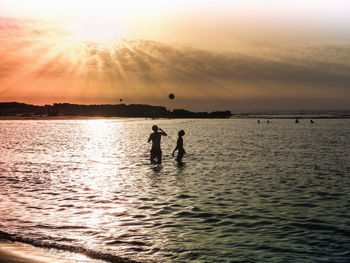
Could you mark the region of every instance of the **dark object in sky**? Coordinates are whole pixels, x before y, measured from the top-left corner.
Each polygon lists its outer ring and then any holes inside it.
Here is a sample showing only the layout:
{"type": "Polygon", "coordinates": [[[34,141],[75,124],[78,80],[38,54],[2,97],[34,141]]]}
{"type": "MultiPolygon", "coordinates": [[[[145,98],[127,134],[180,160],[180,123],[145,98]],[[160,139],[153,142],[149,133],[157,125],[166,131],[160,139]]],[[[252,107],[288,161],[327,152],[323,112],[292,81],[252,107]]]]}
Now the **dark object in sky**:
{"type": "Polygon", "coordinates": [[[169,99],[173,100],[175,97],[176,96],[172,93],[170,94],[169,95],[169,99]]]}
{"type": "Polygon", "coordinates": [[[121,98],[120,101],[121,102],[124,100],[121,98]]]}

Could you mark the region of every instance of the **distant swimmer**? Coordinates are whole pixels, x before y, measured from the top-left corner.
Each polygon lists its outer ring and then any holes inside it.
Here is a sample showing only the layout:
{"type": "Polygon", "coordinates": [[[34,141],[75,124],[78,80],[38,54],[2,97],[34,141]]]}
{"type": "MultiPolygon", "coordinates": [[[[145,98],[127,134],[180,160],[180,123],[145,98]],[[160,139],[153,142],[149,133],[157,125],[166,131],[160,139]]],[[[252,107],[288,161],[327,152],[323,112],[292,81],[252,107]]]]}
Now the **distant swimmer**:
{"type": "Polygon", "coordinates": [[[310,122],[312,124],[315,122],[311,119],[310,122]]]}
{"type": "Polygon", "coordinates": [[[298,117],[297,119],[296,117],[295,123],[299,123],[298,117]]]}
{"type": "Polygon", "coordinates": [[[256,121],[260,124],[260,120],[256,121]]]}
{"type": "Polygon", "coordinates": [[[161,136],[167,136],[167,134],[161,129],[156,125],[154,125],[153,124],[152,129],[154,132],[150,134],[148,141],[148,144],[151,140],[152,142],[152,147],[150,153],[150,160],[152,164],[156,163],[157,164],[161,164],[162,160],[162,153],[160,145],[161,140],[161,136]]]}
{"type": "Polygon", "coordinates": [[[182,138],[185,134],[184,130],[180,130],[178,133],[177,145],[176,146],[172,154],[173,157],[174,155],[176,150],[178,150],[177,158],[176,159],[179,164],[183,163],[182,162],[182,159],[185,153],[185,151],[183,147],[183,138],[182,138]]]}

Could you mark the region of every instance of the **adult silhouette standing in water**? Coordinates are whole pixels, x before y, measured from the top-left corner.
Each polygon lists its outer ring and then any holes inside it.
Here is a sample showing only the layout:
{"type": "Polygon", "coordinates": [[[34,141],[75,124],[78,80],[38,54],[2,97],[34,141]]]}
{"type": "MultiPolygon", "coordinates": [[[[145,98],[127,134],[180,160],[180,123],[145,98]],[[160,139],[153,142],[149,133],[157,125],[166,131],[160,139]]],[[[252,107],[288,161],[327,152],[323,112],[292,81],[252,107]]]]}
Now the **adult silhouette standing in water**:
{"type": "Polygon", "coordinates": [[[154,132],[150,134],[148,141],[148,144],[151,140],[152,142],[152,147],[150,153],[150,158],[151,164],[158,163],[156,164],[161,164],[162,160],[162,152],[160,147],[161,137],[162,136],[167,136],[167,134],[161,129],[156,125],[154,125],[153,124],[152,129],[154,132]],[[157,159],[157,161],[154,160],[157,159]]]}
{"type": "Polygon", "coordinates": [[[172,154],[173,157],[174,155],[176,150],[178,150],[178,154],[176,159],[179,164],[182,164],[182,159],[185,153],[185,151],[183,147],[183,138],[182,138],[185,134],[184,130],[182,130],[178,132],[178,136],[179,136],[177,140],[177,144],[172,154]]]}

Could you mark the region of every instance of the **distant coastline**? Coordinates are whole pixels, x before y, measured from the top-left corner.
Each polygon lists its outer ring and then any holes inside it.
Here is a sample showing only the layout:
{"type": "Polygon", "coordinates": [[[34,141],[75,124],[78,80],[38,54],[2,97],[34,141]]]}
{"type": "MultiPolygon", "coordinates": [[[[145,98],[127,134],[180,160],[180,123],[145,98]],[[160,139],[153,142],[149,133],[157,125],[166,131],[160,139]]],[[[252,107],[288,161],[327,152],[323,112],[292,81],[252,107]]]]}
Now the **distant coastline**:
{"type": "Polygon", "coordinates": [[[242,110],[238,111],[239,110],[232,112],[232,118],[244,118],[267,119],[296,119],[294,118],[303,119],[350,119],[350,110],[242,110]]]}
{"type": "Polygon", "coordinates": [[[71,119],[90,118],[113,117],[130,117],[155,118],[153,119],[162,118],[230,118],[232,115],[230,111],[197,112],[193,112],[182,109],[175,109],[171,111],[162,106],[155,106],[139,104],[132,104],[128,105],[124,104],[115,104],[87,105],[64,103],[55,103],[51,105],[40,106],[16,102],[0,102],[0,119],[71,119]]]}
{"type": "Polygon", "coordinates": [[[198,112],[194,112],[183,109],[175,109],[171,111],[162,106],[156,106],[140,104],[100,104],[82,105],[84,104],[55,103],[51,105],[40,106],[16,102],[0,102],[0,120],[29,119],[89,119],[112,118],[151,118],[155,119],[162,118],[241,118],[266,119],[350,119],[350,110],[237,110],[233,112],[229,111],[198,112]]]}

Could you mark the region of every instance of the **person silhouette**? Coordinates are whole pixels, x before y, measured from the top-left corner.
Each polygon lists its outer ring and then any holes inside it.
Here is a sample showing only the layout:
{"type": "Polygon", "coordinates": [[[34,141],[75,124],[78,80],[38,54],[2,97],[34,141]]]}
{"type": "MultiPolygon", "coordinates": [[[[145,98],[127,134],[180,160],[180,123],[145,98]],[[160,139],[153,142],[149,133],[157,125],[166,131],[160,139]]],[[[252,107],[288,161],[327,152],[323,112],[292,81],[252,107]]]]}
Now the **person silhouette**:
{"type": "Polygon", "coordinates": [[[183,138],[182,138],[185,134],[184,130],[180,130],[178,133],[178,137],[179,136],[177,140],[177,144],[172,154],[173,157],[174,155],[176,150],[178,150],[177,158],[176,159],[179,164],[183,163],[182,162],[182,159],[185,153],[185,151],[183,147],[183,138]]]}
{"type": "Polygon", "coordinates": [[[162,153],[160,145],[161,140],[161,136],[167,136],[167,134],[161,129],[156,125],[154,125],[153,124],[152,129],[154,132],[150,134],[148,141],[148,144],[151,140],[152,142],[152,147],[150,153],[150,158],[151,164],[158,163],[156,164],[161,164],[162,160],[162,153]],[[154,160],[157,159],[157,161],[154,160]]]}

